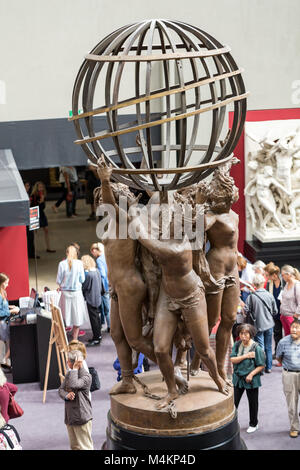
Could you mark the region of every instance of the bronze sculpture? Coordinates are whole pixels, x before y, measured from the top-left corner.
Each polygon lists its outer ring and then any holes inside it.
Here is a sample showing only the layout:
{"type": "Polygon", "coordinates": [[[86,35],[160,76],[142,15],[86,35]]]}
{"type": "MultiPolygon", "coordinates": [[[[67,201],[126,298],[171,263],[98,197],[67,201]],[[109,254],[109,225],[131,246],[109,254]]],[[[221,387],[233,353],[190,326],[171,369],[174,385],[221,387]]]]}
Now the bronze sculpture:
{"type": "MultiPolygon", "coordinates": [[[[236,264],[238,229],[238,216],[230,209],[237,195],[229,173],[232,163],[232,153],[243,129],[246,111],[246,93],[241,72],[230,53],[230,49],[202,30],[182,22],[165,20],[146,20],[142,22],[125,26],[107,36],[86,57],[77,76],[73,91],[72,106],[74,123],[79,144],[97,168],[103,188],[96,191],[96,200],[112,205],[116,213],[115,233],[119,233],[121,216],[128,226],[125,238],[105,234],[104,239],[109,279],[112,290],[112,336],[115,342],[122,369],[123,381],[111,391],[112,396],[136,393],[132,368],[132,348],[143,353],[158,364],[167,388],[167,395],[155,406],[159,410],[170,409],[174,399],[187,392],[187,382],[177,366],[185,362],[179,353],[175,371],[170,351],[174,340],[185,351],[192,337],[197,353],[191,368],[195,373],[200,357],[206,365],[218,391],[227,396],[231,394],[224,368],[224,359],[230,335],[239,289],[236,264]],[[186,234],[181,238],[176,235],[174,217],[169,226],[171,232],[167,241],[162,234],[162,225],[158,224],[159,237],[152,237],[143,218],[131,212],[139,203],[128,187],[158,194],[158,208],[168,207],[167,211],[186,204],[191,209],[190,222],[194,225],[196,208],[200,205],[205,211],[205,234],[212,247],[205,257],[205,237],[195,246],[186,234]],[[222,131],[227,106],[233,106],[234,114],[233,125],[221,143],[222,131]],[[209,345],[209,333],[220,317],[221,321],[218,331],[216,357],[209,345]],[[205,142],[198,142],[200,118],[207,121],[210,132],[205,142]],[[122,77],[127,70],[127,89],[134,88],[129,98],[122,99],[122,77]],[[120,111],[135,108],[134,116],[125,124],[120,122],[120,111]],[[159,89],[153,85],[153,70],[161,67],[162,84],[159,89]],[[121,209],[117,203],[120,193],[127,197],[127,207],[121,209]],[[106,117],[106,130],[101,130],[95,116],[106,117]],[[140,166],[132,164],[131,157],[140,154],[140,166]],[[124,137],[134,136],[134,143],[125,145],[124,137]],[[160,128],[159,143],[154,143],[154,132],[160,128]],[[103,91],[105,104],[95,104],[103,91]],[[210,183],[199,183],[212,175],[210,183]],[[168,202],[174,189],[173,202],[168,202]],[[113,141],[111,149],[105,144],[113,141]],[[130,229],[136,236],[130,238],[130,229]]],[[[149,217],[151,207],[147,207],[149,217]]]]}
{"type": "MultiPolygon", "coordinates": [[[[116,211],[116,219],[111,221],[117,227],[109,225],[106,236],[103,240],[108,268],[108,275],[111,292],[111,334],[116,347],[122,371],[123,380],[111,390],[109,394],[128,393],[135,393],[136,389],[133,380],[132,349],[143,354],[154,362],[157,362],[157,357],[154,353],[153,343],[146,337],[142,335],[142,306],[146,299],[146,287],[135,261],[138,242],[127,236],[121,239],[115,235],[119,233],[120,215],[121,210],[118,204],[118,197],[121,193],[127,198],[129,206],[135,204],[139,201],[127,187],[121,184],[110,184],[110,177],[113,169],[106,166],[103,160],[99,162],[98,172],[101,182],[101,188],[95,191],[95,201],[113,206],[116,211]],[[111,237],[110,230],[114,231],[111,237]]],[[[175,379],[182,394],[187,391],[186,380],[178,375],[175,379]]],[[[122,215],[128,217],[127,212],[122,215]]]]}
{"type": "MultiPolygon", "coordinates": [[[[214,177],[208,188],[201,184],[197,191],[206,194],[207,201],[206,222],[206,231],[208,240],[210,243],[210,249],[207,254],[207,258],[211,274],[219,283],[221,287],[218,291],[212,292],[208,289],[206,297],[207,303],[209,328],[210,332],[220,318],[221,320],[216,337],[216,355],[219,373],[226,380],[226,374],[224,368],[225,355],[228,348],[232,327],[235,320],[240,293],[237,260],[238,251],[237,247],[238,235],[238,216],[231,209],[232,204],[238,199],[238,190],[234,185],[234,181],[228,174],[230,168],[224,165],[225,168],[220,168],[214,172],[214,177]]],[[[195,354],[192,366],[193,371],[197,370],[197,357],[195,354]]],[[[232,163],[238,163],[233,160],[232,163]]]]}

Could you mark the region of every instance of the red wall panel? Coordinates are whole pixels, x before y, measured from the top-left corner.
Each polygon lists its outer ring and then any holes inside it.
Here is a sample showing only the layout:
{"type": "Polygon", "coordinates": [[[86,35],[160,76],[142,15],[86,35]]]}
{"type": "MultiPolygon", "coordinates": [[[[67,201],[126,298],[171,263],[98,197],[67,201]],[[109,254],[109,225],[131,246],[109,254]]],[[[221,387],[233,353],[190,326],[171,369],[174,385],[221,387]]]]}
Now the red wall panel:
{"type": "MultiPolygon", "coordinates": [[[[235,212],[239,214],[239,243],[238,247],[240,252],[244,254],[244,244],[246,232],[245,201],[244,193],[245,181],[244,149],[244,130],[234,151],[234,155],[242,162],[238,165],[234,166],[231,171],[231,175],[235,180],[236,185],[239,189],[239,200],[234,204],[233,209],[235,212]]],[[[254,122],[261,121],[283,120],[292,119],[300,119],[300,108],[293,108],[289,109],[278,109],[258,110],[248,111],[246,115],[246,121],[254,122]]],[[[229,112],[229,127],[232,127],[233,117],[233,112],[229,112]]]]}
{"type": "Polygon", "coordinates": [[[12,226],[8,227],[0,227],[0,272],[7,274],[10,279],[8,290],[7,288],[8,300],[16,300],[20,297],[27,296],[29,295],[29,273],[28,268],[27,245],[26,226],[12,226]]]}

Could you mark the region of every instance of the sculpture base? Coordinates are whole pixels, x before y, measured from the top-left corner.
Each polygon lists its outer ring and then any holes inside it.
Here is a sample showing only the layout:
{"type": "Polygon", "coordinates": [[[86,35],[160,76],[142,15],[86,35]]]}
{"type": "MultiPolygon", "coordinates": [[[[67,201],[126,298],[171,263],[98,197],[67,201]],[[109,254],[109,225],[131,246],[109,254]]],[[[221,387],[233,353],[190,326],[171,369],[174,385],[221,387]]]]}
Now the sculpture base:
{"type": "Polygon", "coordinates": [[[281,268],[284,264],[289,264],[299,269],[300,265],[300,261],[299,240],[293,241],[269,242],[266,243],[261,241],[254,236],[252,241],[245,241],[244,246],[244,253],[246,257],[253,263],[257,260],[261,260],[268,264],[271,260],[272,261],[281,268]]]}
{"type": "MultiPolygon", "coordinates": [[[[108,450],[203,450],[207,449],[238,450],[247,449],[239,434],[239,426],[233,401],[233,389],[231,388],[229,397],[220,393],[208,373],[201,371],[197,377],[191,377],[189,384],[189,392],[185,395],[181,395],[175,402],[177,417],[173,419],[167,410],[157,410],[156,406],[158,402],[144,396],[143,391],[139,385],[136,394],[127,394],[111,396],[111,409],[108,415],[107,440],[106,445],[108,450]]],[[[153,394],[162,396],[166,395],[166,388],[159,371],[151,371],[138,376],[148,387],[153,394]]]]}

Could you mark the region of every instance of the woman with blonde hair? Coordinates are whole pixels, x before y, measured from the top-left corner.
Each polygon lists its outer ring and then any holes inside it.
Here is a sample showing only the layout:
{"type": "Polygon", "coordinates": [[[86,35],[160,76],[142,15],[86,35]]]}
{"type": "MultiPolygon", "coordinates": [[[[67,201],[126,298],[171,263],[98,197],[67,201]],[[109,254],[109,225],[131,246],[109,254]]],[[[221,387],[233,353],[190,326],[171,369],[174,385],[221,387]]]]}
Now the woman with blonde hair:
{"type": "Polygon", "coordinates": [[[6,347],[5,357],[2,360],[1,366],[5,368],[10,369],[10,342],[9,340],[10,336],[10,332],[9,319],[11,314],[16,314],[19,312],[19,308],[15,306],[9,306],[7,298],[6,290],[8,286],[9,282],[9,277],[4,273],[0,273],[0,340],[4,342],[6,347]]]}
{"type": "MultiPolygon", "coordinates": [[[[87,352],[86,348],[84,343],[78,340],[73,340],[69,342],[68,347],[68,352],[76,350],[80,351],[82,354],[84,361],[86,360],[87,352]]],[[[85,364],[84,365],[85,367],[85,364]]]]}
{"type": "Polygon", "coordinates": [[[85,272],[85,280],[82,286],[83,294],[87,304],[87,307],[91,325],[93,336],[88,342],[87,347],[95,346],[99,345],[102,338],[101,335],[101,322],[100,315],[101,295],[102,285],[101,276],[99,271],[96,267],[96,263],[92,257],[88,255],[86,255],[81,258],[85,272]]]}
{"type": "Polygon", "coordinates": [[[53,253],[57,250],[52,250],[50,247],[50,243],[48,225],[48,220],[44,211],[46,206],[45,204],[46,192],[46,188],[44,183],[38,180],[35,184],[32,190],[30,198],[30,203],[31,207],[39,206],[39,220],[40,228],[43,228],[46,246],[46,252],[53,253]]]}
{"type": "Polygon", "coordinates": [[[284,265],[281,269],[281,274],[283,279],[286,283],[281,295],[280,318],[284,330],[285,336],[290,335],[290,326],[294,319],[300,319],[300,274],[297,269],[290,265],[284,265]]]}
{"type": "Polygon", "coordinates": [[[85,275],[82,262],[77,259],[77,251],[75,247],[71,245],[66,249],[66,259],[59,263],[57,277],[56,281],[61,291],[61,296],[59,304],[64,317],[66,326],[69,327],[73,326],[73,330],[72,333],[73,339],[77,339],[79,334],[80,325],[83,324],[86,318],[86,309],[82,292],[82,285],[85,279],[85,275]]]}

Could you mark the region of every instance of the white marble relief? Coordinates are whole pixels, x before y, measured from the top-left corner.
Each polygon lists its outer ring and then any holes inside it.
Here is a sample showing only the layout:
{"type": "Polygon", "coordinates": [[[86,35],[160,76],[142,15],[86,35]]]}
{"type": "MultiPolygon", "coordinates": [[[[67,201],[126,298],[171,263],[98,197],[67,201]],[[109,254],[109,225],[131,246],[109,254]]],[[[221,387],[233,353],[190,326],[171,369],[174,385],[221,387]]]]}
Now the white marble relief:
{"type": "Polygon", "coordinates": [[[245,130],[245,180],[245,192],[247,221],[247,240],[254,235],[262,241],[300,240],[300,120],[291,121],[274,121],[250,123],[246,123],[245,130]],[[285,123],[282,127],[279,123],[285,123]]]}

